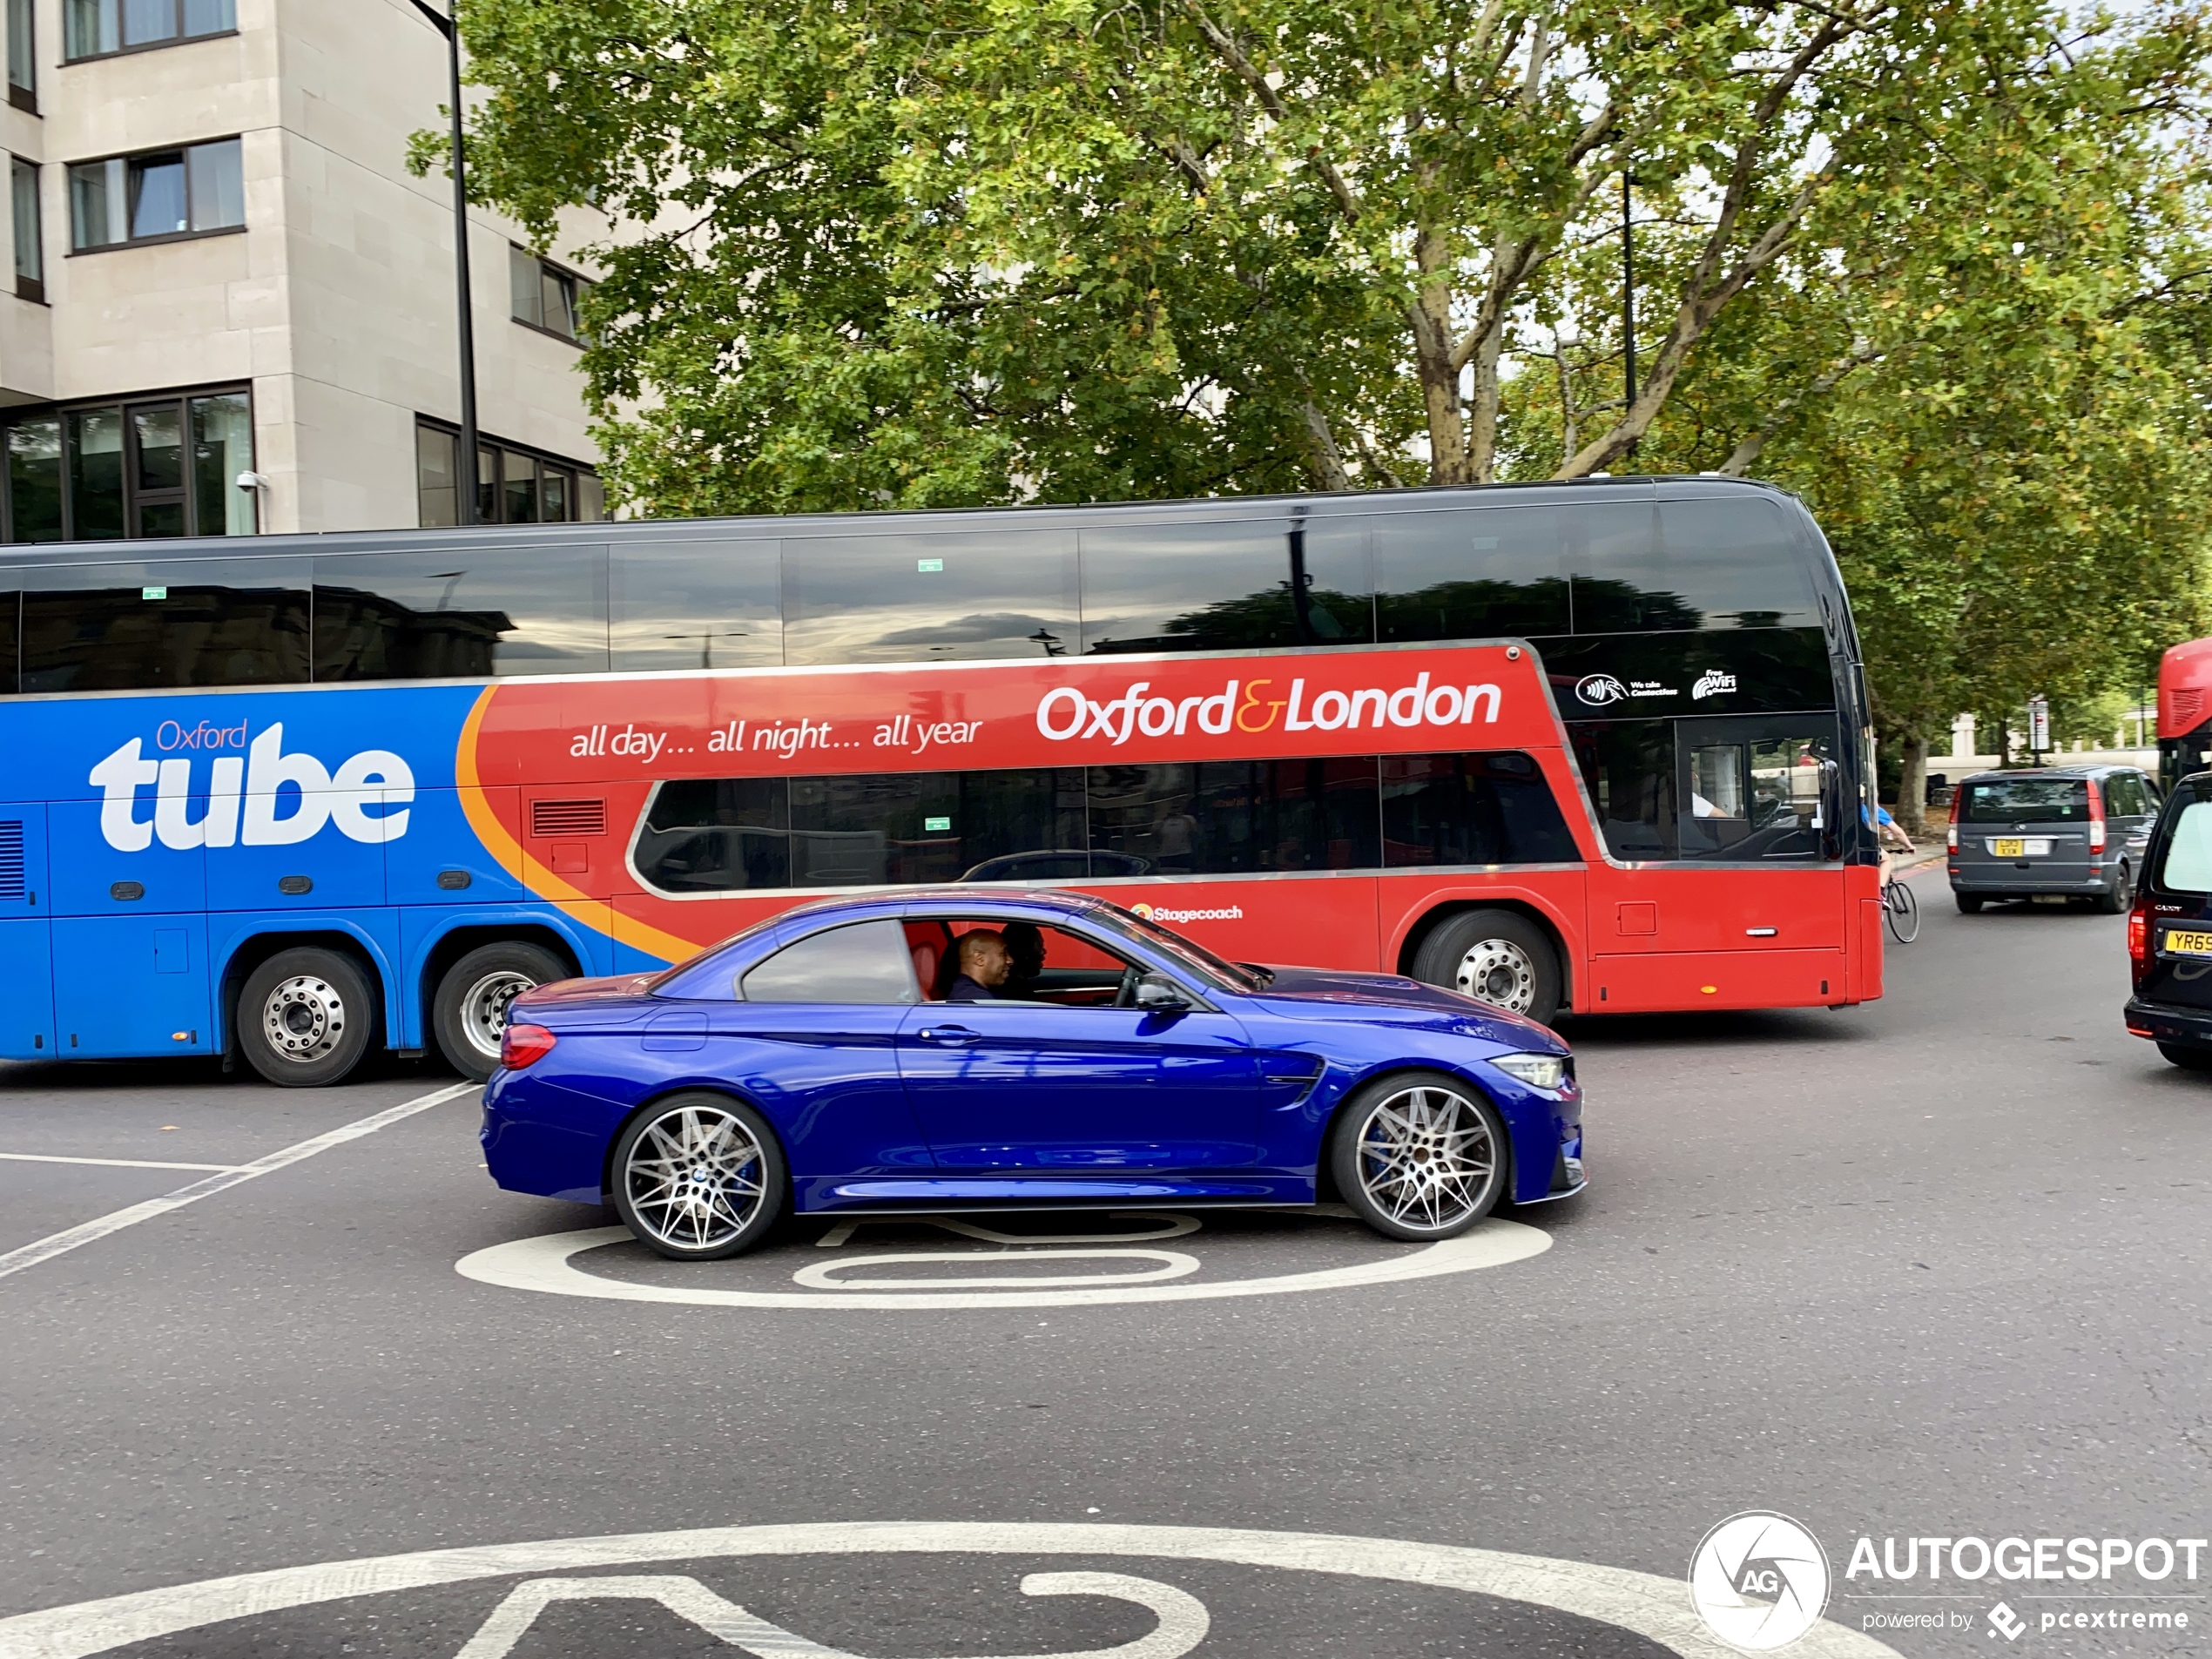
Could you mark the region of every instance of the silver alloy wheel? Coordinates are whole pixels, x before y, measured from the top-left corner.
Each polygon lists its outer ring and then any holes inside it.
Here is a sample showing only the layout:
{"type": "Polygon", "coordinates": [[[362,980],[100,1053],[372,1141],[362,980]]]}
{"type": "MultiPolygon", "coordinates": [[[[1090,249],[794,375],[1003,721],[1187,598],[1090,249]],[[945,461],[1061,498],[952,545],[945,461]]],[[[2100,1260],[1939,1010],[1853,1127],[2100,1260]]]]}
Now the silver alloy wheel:
{"type": "Polygon", "coordinates": [[[334,986],[320,975],[302,974],[280,981],[271,990],[264,1003],[262,1023],[271,1052],[287,1061],[304,1065],[321,1060],[337,1048],[345,1032],[347,1015],[343,999],[334,986]]]}
{"type": "Polygon", "coordinates": [[[636,1221],[661,1242],[684,1251],[698,1251],[726,1243],[754,1217],[765,1198],[765,1157],[745,1123],[732,1113],[705,1106],[685,1106],[668,1111],[647,1124],[633,1141],[621,1175],[636,1221]]]}
{"type": "Polygon", "coordinates": [[[482,975],[464,990],[459,1000],[459,1022],[466,1041],[474,1050],[494,1063],[500,1058],[502,1037],[511,1004],[519,995],[536,987],[537,981],[515,970],[503,968],[482,975]]]}
{"type": "Polygon", "coordinates": [[[1536,965],[1527,950],[1509,938],[1494,937],[1479,941],[1465,952],[1453,974],[1453,983],[1459,991],[1509,1011],[1527,1015],[1534,1006],[1537,980],[1536,965]]]}
{"type": "Polygon", "coordinates": [[[1366,1195],[1393,1224],[1423,1231],[1444,1231],[1487,1209],[1497,1173],[1498,1154],[1487,1118],[1476,1103],[1453,1090],[1433,1085],[1407,1088],[1386,1098],[1369,1115],[1359,1131],[1357,1172],[1366,1195]]]}

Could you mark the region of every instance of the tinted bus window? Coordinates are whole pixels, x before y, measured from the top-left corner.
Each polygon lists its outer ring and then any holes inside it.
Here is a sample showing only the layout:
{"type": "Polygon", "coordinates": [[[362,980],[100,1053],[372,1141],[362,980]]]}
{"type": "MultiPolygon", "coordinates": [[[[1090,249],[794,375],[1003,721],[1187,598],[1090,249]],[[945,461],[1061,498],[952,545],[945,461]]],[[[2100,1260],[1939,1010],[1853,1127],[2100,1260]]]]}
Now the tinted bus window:
{"type": "Polygon", "coordinates": [[[1382,758],[1383,865],[1387,868],[1426,866],[1579,862],[1581,857],[1547,781],[1533,758],[1516,752],[1382,758]]]}
{"type": "Polygon", "coordinates": [[[314,678],[319,681],[467,678],[494,675],[601,672],[608,668],[606,551],[603,545],[539,545],[524,550],[456,542],[426,550],[318,557],[315,562],[314,678]]]}
{"type": "Polygon", "coordinates": [[[1035,532],[822,536],[786,539],[783,544],[784,659],[791,664],[997,659],[1073,654],[1078,632],[1075,537],[1067,532],[1035,532]]]}
{"type": "Polygon", "coordinates": [[[13,590],[0,590],[0,693],[17,691],[17,640],[20,604],[20,596],[13,590]]]}
{"type": "Polygon", "coordinates": [[[1375,760],[1370,756],[1320,759],[1109,766],[1089,769],[1089,834],[1094,850],[1143,860],[1160,874],[1375,867],[1379,831],[1375,760]]]}
{"type": "Polygon", "coordinates": [[[1271,520],[1109,525],[1082,531],[1082,651],[1084,654],[1248,649],[1371,643],[1373,626],[1364,523],[1358,518],[1286,516],[1271,520]]]}
{"type": "Polygon", "coordinates": [[[14,574],[23,586],[19,688],[26,693],[301,683],[308,679],[309,564],[305,559],[271,558],[25,568],[14,574]]]}
{"type": "MultiPolygon", "coordinates": [[[[1566,553],[1569,534],[1588,535],[1588,525],[1567,520],[1622,516],[1622,509],[1550,505],[1379,515],[1372,523],[1377,617],[1381,640],[1415,641],[1566,634],[1572,629],[1566,553]]],[[[1627,515],[1638,523],[1649,520],[1649,508],[1629,508],[1627,515]]]]}
{"type": "Polygon", "coordinates": [[[1662,502],[1657,510],[1659,534],[1573,559],[1575,629],[1577,633],[1819,625],[1804,556],[1789,521],[1777,504],[1751,496],[1731,496],[1662,502]]]}
{"type": "Polygon", "coordinates": [[[1769,732],[1735,738],[1686,722],[1681,730],[1687,810],[1676,823],[1680,858],[1737,860],[1817,858],[1824,761],[1831,745],[1825,738],[1781,736],[1769,732]]]}
{"type": "Polygon", "coordinates": [[[775,540],[685,540],[622,542],[610,547],[610,662],[616,672],[778,665],[783,663],[780,543],[775,540]]]}
{"type": "Polygon", "coordinates": [[[2089,817],[2087,782],[2083,779],[2043,777],[1976,782],[1968,786],[1959,815],[1961,821],[1976,823],[2050,822],[2085,822],[2089,817]]]}
{"type": "Polygon", "coordinates": [[[1675,759],[1673,722],[1662,720],[1575,723],[1568,729],[1608,850],[1617,860],[1634,860],[1672,859],[1676,849],[1675,759]]]}

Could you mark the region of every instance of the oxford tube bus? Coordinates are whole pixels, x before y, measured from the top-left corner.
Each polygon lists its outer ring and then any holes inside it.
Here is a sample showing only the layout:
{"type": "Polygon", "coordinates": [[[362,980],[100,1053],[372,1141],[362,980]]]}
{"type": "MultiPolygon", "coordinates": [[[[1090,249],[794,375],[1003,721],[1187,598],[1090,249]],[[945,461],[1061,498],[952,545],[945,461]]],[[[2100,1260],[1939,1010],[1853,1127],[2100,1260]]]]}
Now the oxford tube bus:
{"type": "Polygon", "coordinates": [[[226,1055],[284,1082],[334,1082],[376,1047],[488,1075],[510,998],[545,979],[654,969],[815,894],[961,881],[1071,886],[1136,908],[1235,959],[1406,973],[1535,1015],[1855,1004],[1881,993],[1876,856],[1863,824],[1866,713],[1855,636],[1834,559],[1793,497],[1730,479],[1683,478],[1122,505],[8,547],[0,566],[0,1057],[226,1055]]]}

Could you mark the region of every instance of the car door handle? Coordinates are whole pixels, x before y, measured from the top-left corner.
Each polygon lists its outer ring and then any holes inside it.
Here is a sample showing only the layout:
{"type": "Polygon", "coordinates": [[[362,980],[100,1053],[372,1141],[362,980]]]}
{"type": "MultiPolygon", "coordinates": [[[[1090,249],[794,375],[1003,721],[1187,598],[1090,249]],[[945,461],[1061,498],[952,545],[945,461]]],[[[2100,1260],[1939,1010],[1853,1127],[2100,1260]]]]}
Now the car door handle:
{"type": "Polygon", "coordinates": [[[978,1033],[969,1028],[954,1025],[923,1028],[916,1034],[921,1041],[951,1044],[967,1043],[976,1040],[978,1033]]]}

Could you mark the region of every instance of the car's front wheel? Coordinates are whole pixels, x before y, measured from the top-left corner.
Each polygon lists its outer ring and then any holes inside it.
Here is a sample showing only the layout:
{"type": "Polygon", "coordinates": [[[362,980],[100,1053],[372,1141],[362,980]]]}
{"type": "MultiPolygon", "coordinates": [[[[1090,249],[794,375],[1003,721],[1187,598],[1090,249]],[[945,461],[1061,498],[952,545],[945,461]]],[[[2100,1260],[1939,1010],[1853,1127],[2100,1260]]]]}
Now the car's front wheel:
{"type": "Polygon", "coordinates": [[[624,1130],[614,1149],[613,1198],[622,1222],[647,1249],[672,1260],[712,1260],[735,1256],[761,1242],[781,1212],[787,1184],[784,1157],[772,1129],[754,1109],[727,1096],[700,1091],[673,1096],[646,1109],[624,1130]]]}
{"type": "Polygon", "coordinates": [[[239,1045],[251,1066],[266,1080],[281,1086],[310,1087],[338,1083],[354,1069],[371,1048],[374,1025],[374,1000],[367,977],[350,958],[332,950],[302,947],[279,952],[249,974],[241,989],[235,1011],[239,1045]]]}
{"type": "Polygon", "coordinates": [[[1462,1234],[1490,1213],[1505,1191],[1510,1157],[1504,1128],[1494,1109],[1472,1087],[1440,1074],[1420,1072],[1381,1080],[1359,1091],[1338,1121],[1330,1163],[1339,1192],[1369,1226],[1392,1238],[1433,1243],[1462,1234]]]}

